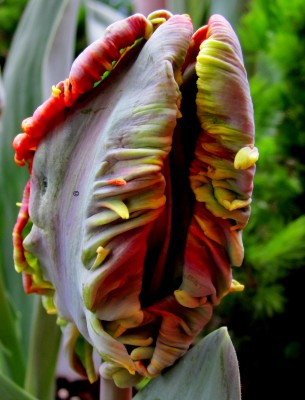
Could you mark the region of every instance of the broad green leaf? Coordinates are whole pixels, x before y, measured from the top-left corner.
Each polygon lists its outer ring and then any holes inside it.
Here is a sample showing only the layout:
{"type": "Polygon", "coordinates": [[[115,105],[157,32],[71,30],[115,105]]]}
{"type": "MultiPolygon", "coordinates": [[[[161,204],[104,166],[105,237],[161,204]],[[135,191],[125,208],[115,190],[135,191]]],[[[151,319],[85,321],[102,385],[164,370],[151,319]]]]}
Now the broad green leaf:
{"type": "Polygon", "coordinates": [[[4,102],[4,91],[2,78],[1,69],[0,72],[0,136],[2,133],[2,120],[3,116],[4,102]]]}
{"type": "Polygon", "coordinates": [[[32,396],[21,388],[20,386],[16,385],[13,381],[9,379],[0,372],[0,398],[4,400],[38,400],[38,399],[32,396]]]}
{"type": "Polygon", "coordinates": [[[105,29],[111,24],[121,19],[125,18],[125,15],[109,6],[98,1],[94,0],[85,0],[86,14],[86,28],[87,36],[89,43],[93,42],[103,36],[105,29]]]}
{"type": "Polygon", "coordinates": [[[237,400],[241,399],[241,394],[238,362],[234,348],[226,328],[222,327],[208,335],[196,345],[173,367],[163,375],[153,380],[140,392],[134,398],[134,400],[184,400],[188,399],[205,400],[237,400]]]}
{"type": "Polygon", "coordinates": [[[2,366],[1,371],[9,371],[11,378],[17,383],[21,385],[23,382],[25,370],[25,363],[21,346],[21,344],[16,323],[16,316],[10,302],[3,284],[2,274],[0,271],[0,347],[2,366]]]}
{"type": "Polygon", "coordinates": [[[184,2],[188,3],[187,4],[187,12],[191,17],[195,28],[199,28],[208,18],[211,14],[210,10],[211,0],[189,0],[184,2]]]}

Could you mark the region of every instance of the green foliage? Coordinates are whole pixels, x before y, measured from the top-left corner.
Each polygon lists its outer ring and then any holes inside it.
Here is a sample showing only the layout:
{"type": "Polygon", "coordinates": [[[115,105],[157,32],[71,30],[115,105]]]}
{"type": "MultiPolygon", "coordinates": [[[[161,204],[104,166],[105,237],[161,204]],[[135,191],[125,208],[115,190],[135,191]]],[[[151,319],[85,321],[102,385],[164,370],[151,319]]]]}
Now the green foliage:
{"type": "Polygon", "coordinates": [[[13,307],[5,290],[2,277],[0,275],[0,315],[1,319],[0,330],[0,371],[7,371],[7,373],[14,382],[20,385],[22,385],[25,373],[25,361],[20,339],[20,332],[17,326],[18,319],[13,307]]]}
{"type": "Polygon", "coordinates": [[[128,15],[132,13],[132,1],[130,0],[99,0],[100,2],[110,6],[111,7],[122,12],[123,14],[128,15]]]}
{"type": "Polygon", "coordinates": [[[38,399],[32,396],[15,383],[0,372],[0,397],[1,399],[10,400],[38,400],[38,399]]]}
{"type": "Polygon", "coordinates": [[[0,3],[0,66],[3,67],[5,59],[6,59],[13,34],[19,21],[20,17],[27,2],[27,0],[2,0],[0,3]]]}
{"type": "Polygon", "coordinates": [[[275,233],[271,239],[263,244],[261,244],[255,248],[249,246],[248,259],[257,269],[261,269],[263,278],[270,283],[276,279],[284,277],[291,268],[302,266],[304,262],[305,254],[305,215],[302,216],[286,225],[285,228],[275,233]]]}

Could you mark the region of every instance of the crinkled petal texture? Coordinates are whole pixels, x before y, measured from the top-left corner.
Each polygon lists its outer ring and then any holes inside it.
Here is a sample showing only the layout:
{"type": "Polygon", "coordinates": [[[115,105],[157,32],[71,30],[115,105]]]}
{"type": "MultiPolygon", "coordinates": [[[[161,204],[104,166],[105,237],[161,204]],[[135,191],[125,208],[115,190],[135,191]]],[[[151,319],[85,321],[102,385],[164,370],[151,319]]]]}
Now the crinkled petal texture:
{"type": "Polygon", "coordinates": [[[222,296],[231,290],[231,265],[240,267],[243,257],[242,230],[248,222],[255,165],[258,155],[254,142],[253,110],[246,73],[243,63],[242,54],[238,40],[229,23],[221,15],[215,15],[210,18],[208,27],[194,34],[194,41],[204,33],[206,37],[200,46],[196,64],[197,84],[198,91],[196,96],[197,114],[200,125],[200,129],[190,170],[190,184],[196,199],[186,243],[183,281],[180,290],[176,292],[182,303],[187,301],[195,303],[206,296],[214,304],[218,304],[222,296]],[[244,162],[238,162],[242,158],[244,162]]]}
{"type": "MultiPolygon", "coordinates": [[[[94,347],[103,359],[101,375],[112,379],[121,387],[133,385],[144,377],[154,377],[182,356],[211,317],[212,308],[230,289],[232,281],[231,265],[240,265],[243,255],[241,232],[248,220],[256,153],[253,144],[253,114],[248,85],[238,41],[229,24],[220,16],[213,16],[204,32],[195,33],[192,40],[192,24],[188,16],[166,14],[153,34],[145,28],[146,42],[133,47],[98,86],[74,98],[72,106],[60,106],[60,117],[45,124],[41,118],[36,124],[48,133],[40,141],[34,156],[30,182],[25,193],[24,204],[14,231],[16,268],[24,273],[27,291],[44,294],[48,312],[57,312],[61,323],[65,326],[66,340],[71,362],[76,370],[94,380],[95,376],[89,348],[94,347]],[[180,105],[189,101],[183,99],[179,88],[183,81],[182,74],[188,60],[194,63],[194,53],[199,50],[196,64],[197,95],[192,104],[194,111],[181,117],[180,105]],[[21,234],[28,220],[27,200],[32,227],[22,244],[21,234]]],[[[83,56],[78,68],[90,65],[83,56]]],[[[18,154],[30,154],[31,148],[22,153],[22,140],[18,154]]],[[[73,91],[73,81],[64,88],[73,91]]],[[[35,133],[36,121],[31,120],[35,133]]],[[[80,71],[83,80],[87,73],[80,71]]]]}

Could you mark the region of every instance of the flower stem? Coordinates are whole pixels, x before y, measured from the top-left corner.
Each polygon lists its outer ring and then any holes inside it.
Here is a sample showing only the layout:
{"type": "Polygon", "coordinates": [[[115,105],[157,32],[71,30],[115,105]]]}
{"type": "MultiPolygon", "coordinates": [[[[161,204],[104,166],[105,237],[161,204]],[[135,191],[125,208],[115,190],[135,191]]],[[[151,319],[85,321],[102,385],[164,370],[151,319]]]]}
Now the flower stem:
{"type": "Polygon", "coordinates": [[[54,379],[58,352],[60,343],[61,333],[57,325],[55,316],[49,315],[46,312],[41,303],[41,299],[37,297],[35,300],[31,330],[31,336],[25,382],[25,389],[30,393],[40,399],[49,400],[54,399],[55,395],[55,383],[54,379]]]}
{"type": "Polygon", "coordinates": [[[131,400],[132,398],[132,388],[118,388],[113,381],[114,380],[109,379],[105,379],[101,376],[100,383],[100,400],[131,400]]]}

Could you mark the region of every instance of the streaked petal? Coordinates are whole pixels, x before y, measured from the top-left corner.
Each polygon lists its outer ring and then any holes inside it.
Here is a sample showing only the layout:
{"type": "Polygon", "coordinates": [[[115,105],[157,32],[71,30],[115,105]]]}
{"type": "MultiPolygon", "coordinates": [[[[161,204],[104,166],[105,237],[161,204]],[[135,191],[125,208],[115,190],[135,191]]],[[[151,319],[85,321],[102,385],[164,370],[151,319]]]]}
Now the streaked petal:
{"type": "MultiPolygon", "coordinates": [[[[243,63],[242,54],[238,40],[229,23],[221,16],[215,15],[210,18],[203,42],[201,43],[196,65],[198,93],[196,97],[197,113],[201,128],[195,148],[195,156],[190,167],[190,181],[196,200],[186,242],[185,261],[182,284],[180,290],[195,298],[194,303],[206,295],[215,305],[230,290],[232,278],[231,265],[239,266],[243,259],[242,230],[248,222],[256,157],[249,154],[249,150],[243,155],[245,151],[240,149],[253,149],[254,133],[253,110],[246,73],[243,63]],[[246,156],[251,162],[241,161],[244,168],[240,168],[239,158],[246,156]]],[[[194,41],[198,47],[198,39],[202,33],[194,33],[194,41]]]]}

